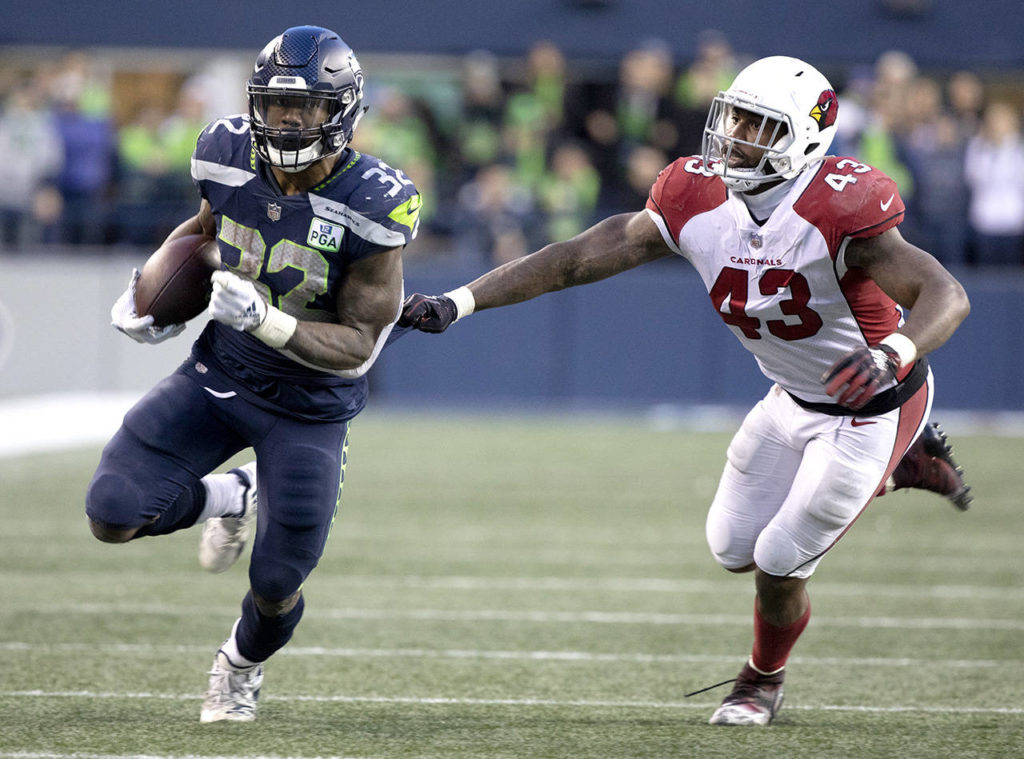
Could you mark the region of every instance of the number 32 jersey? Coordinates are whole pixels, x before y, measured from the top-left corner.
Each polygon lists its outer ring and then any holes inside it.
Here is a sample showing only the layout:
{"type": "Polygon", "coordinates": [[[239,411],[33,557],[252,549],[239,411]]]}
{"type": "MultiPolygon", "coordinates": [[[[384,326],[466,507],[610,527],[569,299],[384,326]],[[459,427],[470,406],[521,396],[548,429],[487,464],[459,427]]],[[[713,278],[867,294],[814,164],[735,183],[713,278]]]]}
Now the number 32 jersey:
{"type": "MultiPolygon", "coordinates": [[[[318,186],[297,195],[283,195],[271,173],[252,148],[247,117],[237,116],[214,121],[200,134],[192,162],[192,176],[201,194],[210,204],[218,229],[221,267],[253,282],[269,303],[300,320],[337,322],[337,298],[350,263],[407,244],[416,235],[421,197],[406,175],[373,157],[350,149],[342,152],[331,175],[318,186]]],[[[367,394],[365,374],[385,344],[392,327],[384,329],[370,359],[356,370],[334,371],[310,365],[288,351],[272,349],[250,335],[211,320],[194,349],[196,356],[211,359],[254,393],[250,400],[281,412],[316,420],[351,418],[364,406],[367,394]]]]}
{"type": "Polygon", "coordinates": [[[670,249],[690,261],[705,282],[714,308],[745,347],[753,353],[763,373],[792,394],[809,402],[831,403],[820,378],[841,355],[856,347],[876,344],[903,323],[900,308],[861,269],[844,265],[844,253],[850,240],[878,235],[902,222],[905,207],[892,180],[882,172],[849,158],[830,157],[810,166],[792,181],[789,191],[762,226],[754,221],[745,203],[728,190],[720,178],[704,171],[700,157],[683,157],[663,169],[652,188],[646,207],[670,249]]]}

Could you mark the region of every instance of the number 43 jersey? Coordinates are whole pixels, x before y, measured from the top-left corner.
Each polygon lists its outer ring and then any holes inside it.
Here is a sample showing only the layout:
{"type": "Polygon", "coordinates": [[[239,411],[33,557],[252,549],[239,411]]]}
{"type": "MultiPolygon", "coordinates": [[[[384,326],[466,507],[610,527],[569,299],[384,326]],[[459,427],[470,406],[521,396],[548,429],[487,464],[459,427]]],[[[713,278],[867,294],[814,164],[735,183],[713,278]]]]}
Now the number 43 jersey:
{"type": "MultiPolygon", "coordinates": [[[[300,320],[337,322],[337,298],[351,263],[389,249],[407,245],[416,235],[421,197],[407,176],[374,157],[349,149],[342,152],[331,175],[308,192],[284,196],[268,167],[257,157],[251,145],[248,117],[236,116],[213,122],[200,134],[192,162],[192,176],[202,196],[210,203],[218,228],[221,267],[253,282],[269,303],[300,320]]],[[[273,409],[319,419],[351,418],[366,401],[366,373],[387,340],[391,327],[384,330],[369,361],[354,370],[335,371],[310,365],[286,350],[275,350],[250,335],[211,320],[193,352],[211,357],[273,409]]],[[[396,303],[396,320],[402,304],[396,303]]]]}
{"type": "Polygon", "coordinates": [[[704,170],[700,157],[681,158],[664,168],[653,186],[646,207],[668,246],[693,264],[705,283],[714,308],[745,347],[753,353],[764,375],[798,397],[811,402],[832,403],[821,383],[822,374],[844,353],[859,346],[876,344],[902,324],[902,311],[861,269],[844,265],[844,255],[848,241],[880,234],[902,222],[905,208],[893,181],[882,172],[849,158],[829,157],[811,166],[790,182],[790,189],[763,225],[754,221],[744,201],[728,190],[720,178],[704,170]]]}

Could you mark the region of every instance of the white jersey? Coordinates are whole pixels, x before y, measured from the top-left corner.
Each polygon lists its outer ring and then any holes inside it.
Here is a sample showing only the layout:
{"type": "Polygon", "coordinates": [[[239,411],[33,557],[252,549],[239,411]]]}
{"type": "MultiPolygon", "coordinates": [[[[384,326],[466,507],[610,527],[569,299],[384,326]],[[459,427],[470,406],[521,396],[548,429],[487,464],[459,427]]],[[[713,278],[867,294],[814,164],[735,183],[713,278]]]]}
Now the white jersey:
{"type": "Polygon", "coordinates": [[[653,187],[646,207],[671,249],[691,262],[705,282],[714,308],[745,347],[753,353],[763,373],[799,399],[819,403],[834,403],[825,392],[820,378],[840,356],[857,347],[876,344],[903,323],[899,306],[859,269],[845,267],[844,252],[849,239],[877,236],[903,220],[904,206],[893,181],[883,173],[853,159],[829,157],[805,169],[763,225],[756,224],[743,201],[728,191],[721,179],[704,170],[700,157],[681,158],[663,169],[653,187]]]}

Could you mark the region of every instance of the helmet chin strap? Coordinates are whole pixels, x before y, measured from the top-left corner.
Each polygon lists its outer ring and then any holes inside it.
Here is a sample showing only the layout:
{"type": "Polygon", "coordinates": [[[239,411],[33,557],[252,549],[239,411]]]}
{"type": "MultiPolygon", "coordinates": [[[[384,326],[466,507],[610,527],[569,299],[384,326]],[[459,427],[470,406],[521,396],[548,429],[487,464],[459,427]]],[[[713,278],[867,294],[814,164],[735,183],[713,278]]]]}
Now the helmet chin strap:
{"type": "Polygon", "coordinates": [[[763,165],[763,169],[743,169],[744,174],[740,174],[736,171],[730,176],[723,177],[723,180],[729,188],[737,192],[745,193],[753,191],[766,184],[778,182],[785,183],[799,175],[802,170],[791,176],[786,176],[767,159],[763,165]],[[765,175],[766,171],[773,176],[765,175]]]}
{"type": "Polygon", "coordinates": [[[270,156],[277,159],[270,162],[274,167],[286,173],[299,173],[305,170],[318,161],[340,152],[344,147],[344,143],[340,147],[327,153],[321,152],[305,161],[299,161],[302,153],[316,149],[325,144],[322,138],[308,147],[295,151],[284,151],[267,145],[267,151],[270,156]],[[296,153],[296,162],[286,162],[284,158],[286,153],[296,153]]]}
{"type": "Polygon", "coordinates": [[[745,193],[756,189],[765,183],[772,180],[762,178],[762,175],[754,169],[746,169],[742,175],[735,171],[727,175],[722,177],[724,183],[732,190],[736,192],[745,193]]]}

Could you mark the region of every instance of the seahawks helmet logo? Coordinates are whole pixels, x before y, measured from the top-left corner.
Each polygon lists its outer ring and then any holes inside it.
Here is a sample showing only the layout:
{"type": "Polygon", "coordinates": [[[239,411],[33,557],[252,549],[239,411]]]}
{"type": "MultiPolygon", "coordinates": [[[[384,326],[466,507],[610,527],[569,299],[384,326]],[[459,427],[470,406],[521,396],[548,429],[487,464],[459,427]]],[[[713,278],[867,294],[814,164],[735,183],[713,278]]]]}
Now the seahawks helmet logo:
{"type": "Polygon", "coordinates": [[[809,114],[815,121],[818,124],[819,132],[829,127],[833,126],[836,120],[838,108],[837,97],[834,90],[829,89],[822,92],[819,96],[816,104],[809,114]]]}

